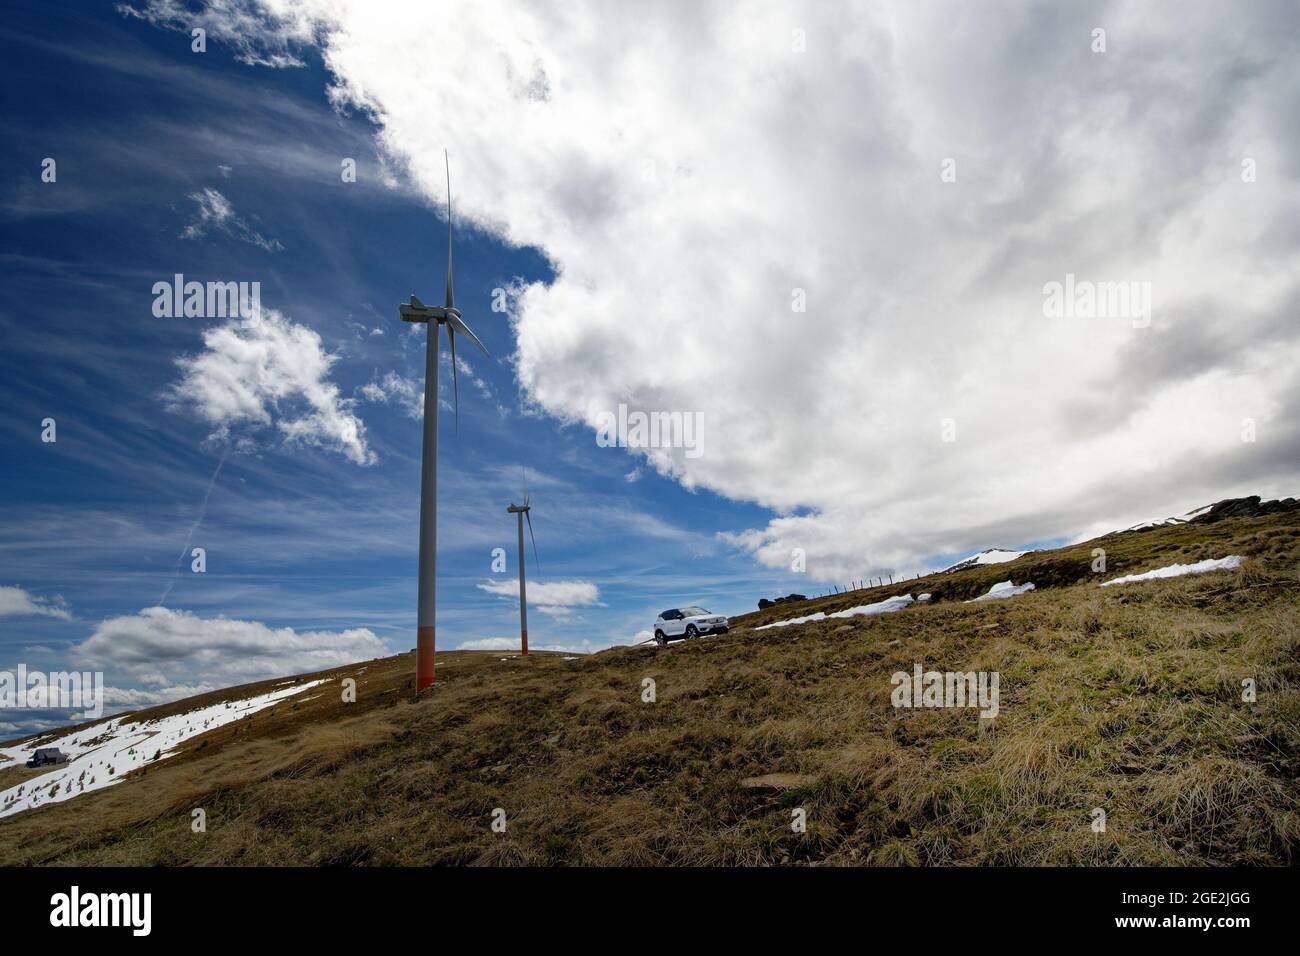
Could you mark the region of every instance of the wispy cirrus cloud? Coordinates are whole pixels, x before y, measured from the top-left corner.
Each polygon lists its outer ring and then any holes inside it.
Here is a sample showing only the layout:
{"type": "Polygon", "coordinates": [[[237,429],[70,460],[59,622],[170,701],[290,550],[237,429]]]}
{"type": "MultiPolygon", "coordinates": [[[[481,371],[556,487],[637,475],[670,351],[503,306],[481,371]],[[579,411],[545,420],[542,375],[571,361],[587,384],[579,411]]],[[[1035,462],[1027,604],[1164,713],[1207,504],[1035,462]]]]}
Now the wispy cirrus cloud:
{"type": "Polygon", "coordinates": [[[251,227],[247,221],[236,213],[233,206],[224,194],[213,188],[208,187],[187,196],[197,205],[194,215],[181,232],[180,238],[190,240],[203,238],[212,228],[271,252],[283,251],[284,247],[277,239],[267,238],[251,227]]]}
{"type": "Polygon", "coordinates": [[[141,5],[122,3],[115,8],[123,15],[143,20],[159,27],[189,34],[196,28],[203,29],[212,39],[229,47],[237,60],[246,64],[278,68],[302,67],[304,62],[293,49],[312,38],[312,28],[310,20],[277,3],[278,11],[266,6],[255,13],[237,0],[215,0],[199,6],[174,0],[147,0],[141,5]],[[264,30],[267,17],[273,18],[275,29],[269,33],[264,30]]]}

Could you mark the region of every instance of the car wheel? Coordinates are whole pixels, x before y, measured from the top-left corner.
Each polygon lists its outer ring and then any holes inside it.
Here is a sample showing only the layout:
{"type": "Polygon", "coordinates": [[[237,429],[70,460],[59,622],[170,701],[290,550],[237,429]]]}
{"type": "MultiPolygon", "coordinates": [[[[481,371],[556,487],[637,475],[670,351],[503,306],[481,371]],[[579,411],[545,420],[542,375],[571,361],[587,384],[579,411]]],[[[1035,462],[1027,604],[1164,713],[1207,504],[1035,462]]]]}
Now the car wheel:
{"type": "Polygon", "coordinates": [[[698,629],[693,625],[688,625],[685,632],[686,638],[693,639],[698,637],[698,629]]]}
{"type": "Polygon", "coordinates": [[[665,634],[661,631],[657,631],[654,636],[654,639],[657,645],[661,647],[666,646],[668,642],[665,634]]]}

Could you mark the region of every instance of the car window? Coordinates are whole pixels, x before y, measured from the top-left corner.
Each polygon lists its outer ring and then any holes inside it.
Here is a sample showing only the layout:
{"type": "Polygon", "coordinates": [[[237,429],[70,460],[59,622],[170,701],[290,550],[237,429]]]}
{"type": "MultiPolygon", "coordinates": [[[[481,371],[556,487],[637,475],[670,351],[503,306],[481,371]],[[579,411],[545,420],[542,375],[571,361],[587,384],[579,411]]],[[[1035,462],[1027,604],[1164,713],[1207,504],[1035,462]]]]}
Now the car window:
{"type": "Polygon", "coordinates": [[[706,615],[710,613],[707,609],[695,606],[683,609],[683,613],[688,616],[706,615]]]}
{"type": "Polygon", "coordinates": [[[670,609],[661,613],[660,617],[665,620],[670,620],[675,619],[677,613],[675,609],[670,609]]]}

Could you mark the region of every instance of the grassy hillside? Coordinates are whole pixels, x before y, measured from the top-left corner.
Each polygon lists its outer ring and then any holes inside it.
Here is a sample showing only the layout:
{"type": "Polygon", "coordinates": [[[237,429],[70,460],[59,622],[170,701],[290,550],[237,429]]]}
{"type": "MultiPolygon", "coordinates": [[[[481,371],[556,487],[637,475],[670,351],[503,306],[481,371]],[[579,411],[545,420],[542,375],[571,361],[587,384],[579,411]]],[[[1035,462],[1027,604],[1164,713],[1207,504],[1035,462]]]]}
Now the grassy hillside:
{"type": "Polygon", "coordinates": [[[1003,564],[747,614],[729,635],[657,647],[622,648],[586,657],[461,652],[439,656],[439,686],[416,697],[410,654],[327,672],[359,681],[358,702],[344,705],[335,683],[309,702],[287,702],[191,742],[182,756],[153,766],[121,785],[0,821],[0,862],[112,864],[1288,864],[1300,846],[1300,693],[1300,513],[1291,512],[1119,534],[1003,564]],[[974,710],[894,709],[889,676],[920,661],[926,669],[999,671],[1002,708],[995,720],[981,721],[974,710]],[[755,631],[759,623],[871,602],[909,591],[934,593],[934,602],[893,614],[755,631]],[[1234,553],[1251,558],[1242,570],[1101,589],[1102,578],[1234,553]],[[1001,602],[960,603],[1006,578],[1034,581],[1040,590],[1001,602]],[[208,832],[191,833],[190,810],[206,809],[208,832]],[[1107,549],[1107,574],[1090,570],[1096,546],[1107,549]],[[806,811],[807,833],[791,832],[791,809],[806,811]],[[1106,833],[1090,829],[1092,808],[1106,810],[1106,833]],[[1242,679],[1256,680],[1258,701],[1242,702],[1242,679]],[[494,807],[506,811],[506,833],[490,829],[494,807]],[[656,702],[642,701],[645,678],[655,681],[656,702]]]}

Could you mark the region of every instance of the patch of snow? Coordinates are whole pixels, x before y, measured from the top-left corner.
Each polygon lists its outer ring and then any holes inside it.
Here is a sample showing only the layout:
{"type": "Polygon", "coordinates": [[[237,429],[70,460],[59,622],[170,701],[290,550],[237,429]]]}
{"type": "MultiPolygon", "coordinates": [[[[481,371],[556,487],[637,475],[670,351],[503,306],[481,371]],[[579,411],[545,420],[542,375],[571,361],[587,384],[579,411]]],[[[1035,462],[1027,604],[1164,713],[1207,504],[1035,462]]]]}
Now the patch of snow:
{"type": "Polygon", "coordinates": [[[1179,517],[1172,517],[1148,521],[1129,527],[1125,531],[1135,531],[1186,523],[1210,511],[1214,505],[1208,505],[1193,510],[1179,517]]]}
{"type": "Polygon", "coordinates": [[[755,628],[757,630],[801,624],[828,619],[843,618],[864,615],[873,615],[898,611],[912,604],[914,599],[908,594],[890,598],[878,603],[855,607],[829,614],[821,612],[806,616],[773,623],[755,628]]]}
{"type": "Polygon", "coordinates": [[[948,573],[972,567],[1005,563],[1012,561],[1030,552],[1024,551],[1016,551],[998,548],[992,548],[978,553],[960,561],[944,571],[943,573],[948,573]]]}
{"type": "Polygon", "coordinates": [[[1191,564],[1175,564],[1139,574],[1127,575],[1101,583],[1103,587],[1119,584],[1176,577],[1185,575],[1205,573],[1220,570],[1238,569],[1245,559],[1241,556],[1231,555],[1220,559],[1209,559],[1191,564]]]}
{"type": "Polygon", "coordinates": [[[250,715],[298,693],[327,682],[323,679],[237,701],[224,701],[179,714],[151,720],[129,722],[122,716],[84,726],[57,738],[45,737],[12,747],[0,747],[0,767],[25,762],[38,747],[56,746],[69,757],[68,762],[0,793],[0,818],[117,784],[130,772],[152,762],[155,753],[160,761],[174,755],[180,743],[250,715]]]}
{"type": "Polygon", "coordinates": [[[972,603],[990,600],[1002,599],[1016,596],[1035,589],[1035,585],[1031,582],[1016,587],[1011,580],[993,585],[987,593],[964,603],[972,603]]]}
{"type": "Polygon", "coordinates": [[[932,594],[928,593],[923,593],[917,596],[916,601],[919,602],[927,602],[931,600],[932,594]]]}

